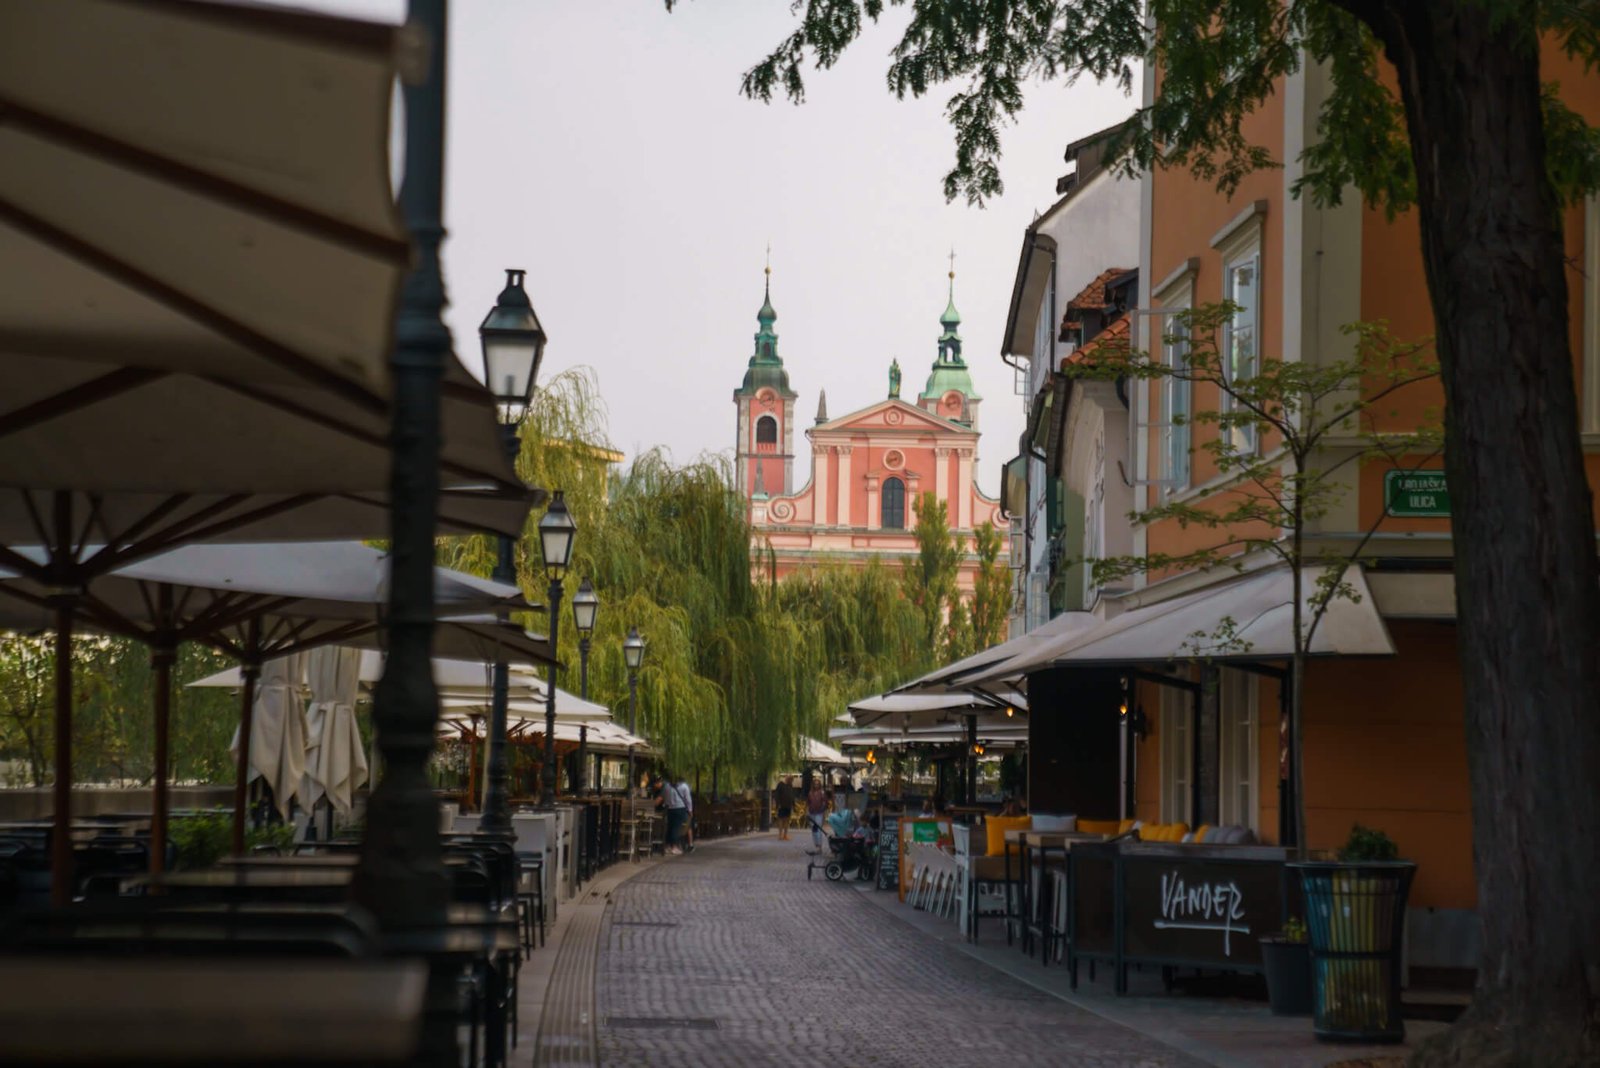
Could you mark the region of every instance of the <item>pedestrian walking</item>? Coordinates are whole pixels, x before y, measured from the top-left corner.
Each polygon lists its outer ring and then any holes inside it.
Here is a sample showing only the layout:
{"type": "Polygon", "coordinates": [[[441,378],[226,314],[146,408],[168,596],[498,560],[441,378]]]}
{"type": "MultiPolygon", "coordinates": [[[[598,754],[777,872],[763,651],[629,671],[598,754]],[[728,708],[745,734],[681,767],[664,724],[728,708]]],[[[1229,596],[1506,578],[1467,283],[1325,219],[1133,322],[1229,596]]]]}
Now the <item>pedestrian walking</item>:
{"type": "Polygon", "coordinates": [[[683,818],[681,835],[684,852],[694,852],[694,835],[693,802],[692,791],[686,778],[681,778],[675,786],[684,805],[685,814],[683,818]]]}
{"type": "Polygon", "coordinates": [[[687,815],[687,810],[684,795],[673,782],[671,776],[666,776],[662,783],[662,803],[666,813],[667,822],[666,831],[667,841],[666,852],[670,855],[681,855],[683,851],[681,845],[681,838],[687,815]]]}
{"type": "Polygon", "coordinates": [[[789,832],[795,798],[795,789],[792,782],[792,776],[779,781],[773,792],[773,801],[778,828],[778,841],[789,841],[789,832]]]}
{"type": "Polygon", "coordinates": [[[827,797],[820,780],[815,780],[807,799],[807,816],[810,823],[814,846],[813,853],[820,853],[823,846],[824,832],[823,821],[827,811],[827,797]]]}

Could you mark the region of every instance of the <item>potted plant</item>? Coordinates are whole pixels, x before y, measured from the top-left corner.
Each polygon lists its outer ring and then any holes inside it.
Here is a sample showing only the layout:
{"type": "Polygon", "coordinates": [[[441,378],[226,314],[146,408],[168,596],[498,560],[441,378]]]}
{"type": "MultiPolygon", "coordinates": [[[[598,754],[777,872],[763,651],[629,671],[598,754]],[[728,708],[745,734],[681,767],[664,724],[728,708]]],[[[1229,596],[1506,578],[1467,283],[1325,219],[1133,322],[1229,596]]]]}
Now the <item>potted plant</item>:
{"type": "Polygon", "coordinates": [[[1306,905],[1312,966],[1314,1027],[1319,1039],[1400,1042],[1405,1038],[1399,998],[1405,907],[1416,865],[1398,859],[1398,847],[1385,833],[1356,824],[1337,861],[1300,862],[1290,865],[1300,873],[1306,905]]]}
{"type": "Polygon", "coordinates": [[[1272,1014],[1287,1016],[1311,1014],[1313,1005],[1312,993],[1310,951],[1305,923],[1296,917],[1289,917],[1278,935],[1261,937],[1262,957],[1272,1014]]]}

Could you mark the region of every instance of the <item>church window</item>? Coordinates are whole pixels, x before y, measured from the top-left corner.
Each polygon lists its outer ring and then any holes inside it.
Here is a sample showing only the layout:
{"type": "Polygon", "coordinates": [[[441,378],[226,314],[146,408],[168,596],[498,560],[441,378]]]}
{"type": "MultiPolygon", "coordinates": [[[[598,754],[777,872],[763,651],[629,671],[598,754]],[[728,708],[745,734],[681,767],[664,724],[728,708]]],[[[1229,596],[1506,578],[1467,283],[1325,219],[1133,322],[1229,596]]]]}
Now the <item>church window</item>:
{"type": "Polygon", "coordinates": [[[756,438],[757,444],[776,444],[777,438],[777,424],[774,418],[770,416],[763,416],[756,422],[756,438]]]}
{"type": "Polygon", "coordinates": [[[905,529],[905,491],[904,484],[899,478],[889,478],[884,481],[882,489],[881,520],[882,529],[905,529]]]}

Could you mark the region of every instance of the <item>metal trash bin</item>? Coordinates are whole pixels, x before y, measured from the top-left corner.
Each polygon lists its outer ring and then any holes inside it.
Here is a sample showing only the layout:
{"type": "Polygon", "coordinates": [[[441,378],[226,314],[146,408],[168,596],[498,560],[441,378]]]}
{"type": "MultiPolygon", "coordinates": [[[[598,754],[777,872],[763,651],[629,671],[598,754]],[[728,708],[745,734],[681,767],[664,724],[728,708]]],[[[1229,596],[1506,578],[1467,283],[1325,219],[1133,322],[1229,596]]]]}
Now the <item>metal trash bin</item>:
{"type": "Polygon", "coordinates": [[[1319,1040],[1334,1041],[1402,1042],[1405,1035],[1400,1000],[1404,915],[1416,864],[1403,861],[1377,862],[1293,862],[1288,866],[1299,873],[1303,889],[1312,965],[1314,1030],[1319,1040]]]}

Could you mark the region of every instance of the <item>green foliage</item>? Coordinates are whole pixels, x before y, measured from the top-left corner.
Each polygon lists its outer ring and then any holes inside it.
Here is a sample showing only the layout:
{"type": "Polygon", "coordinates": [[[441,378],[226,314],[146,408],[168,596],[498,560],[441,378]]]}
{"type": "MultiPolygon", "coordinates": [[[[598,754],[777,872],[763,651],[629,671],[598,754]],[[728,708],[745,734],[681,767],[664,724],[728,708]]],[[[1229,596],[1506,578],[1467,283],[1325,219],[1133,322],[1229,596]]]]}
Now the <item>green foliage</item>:
{"type": "MultiPolygon", "coordinates": [[[[921,612],[927,648],[948,650],[953,636],[946,627],[950,608],[956,597],[956,579],[961,557],[960,541],[950,527],[947,505],[932,492],[922,492],[915,497],[913,505],[916,522],[914,533],[918,546],[918,555],[905,561],[903,575],[905,596],[921,612]]],[[[959,643],[962,638],[957,634],[954,639],[959,643]]]]}
{"type": "Polygon", "coordinates": [[[1399,858],[1398,845],[1383,832],[1357,823],[1353,825],[1349,838],[1338,854],[1340,861],[1351,862],[1393,861],[1399,858]]]}
{"type": "Polygon", "coordinates": [[[1283,925],[1281,935],[1284,941],[1293,944],[1302,944],[1308,941],[1308,932],[1304,921],[1297,917],[1291,916],[1286,919],[1283,925]]]}
{"type": "MultiPolygon", "coordinates": [[[[955,163],[944,179],[945,196],[977,203],[1004,190],[1000,174],[1001,132],[1024,108],[1026,87],[1035,82],[1089,76],[1132,92],[1138,67],[1155,61],[1163,72],[1157,96],[1121,132],[1118,150],[1130,170],[1179,165],[1231,192],[1248,172],[1283,163],[1245,135],[1244,122],[1301,63],[1302,54],[1330,69],[1333,87],[1316,120],[1320,140],[1301,157],[1304,173],[1295,188],[1333,203],[1352,184],[1368,202],[1397,212],[1414,203],[1416,184],[1402,110],[1393,90],[1379,80],[1373,29],[1390,24],[1390,7],[1329,0],[1129,0],[810,0],[794,6],[799,22],[780,44],[743,76],[742,92],[766,102],[779,92],[798,104],[805,98],[805,66],[826,70],[890,7],[910,8],[901,39],[892,50],[886,85],[897,96],[922,96],[937,86],[956,86],[945,107],[955,136],[955,163]]],[[[1591,69],[1600,57],[1600,21],[1585,0],[1542,0],[1502,5],[1501,31],[1534,45],[1536,30],[1548,32],[1591,69]]],[[[1600,185],[1594,161],[1594,133],[1575,112],[1546,105],[1548,169],[1564,198],[1600,185]]]]}
{"type": "MultiPolygon", "coordinates": [[[[129,639],[80,635],[74,644],[72,663],[74,696],[73,739],[75,779],[83,783],[147,784],[153,779],[153,682],[147,646],[129,639]]],[[[54,645],[52,637],[0,633],[0,761],[13,761],[26,771],[27,784],[41,786],[51,781],[54,731],[54,645]]],[[[229,666],[229,658],[194,644],[181,645],[173,672],[174,692],[170,724],[171,782],[232,782],[235,766],[228,748],[238,721],[237,697],[221,689],[187,689],[186,683],[229,666]]]]}
{"type": "Polygon", "coordinates": [[[973,652],[994,645],[1006,637],[1007,622],[1012,604],[1012,583],[1009,566],[999,560],[1004,535],[990,522],[976,528],[974,540],[978,564],[971,610],[973,635],[973,652]]]}
{"type": "MultiPolygon", "coordinates": [[[[231,851],[233,818],[229,812],[213,811],[179,817],[173,820],[169,829],[169,836],[175,852],[175,870],[197,870],[214,866],[231,851]]],[[[280,823],[257,827],[246,827],[245,847],[246,853],[265,848],[285,852],[293,846],[293,824],[280,823]]]]}

